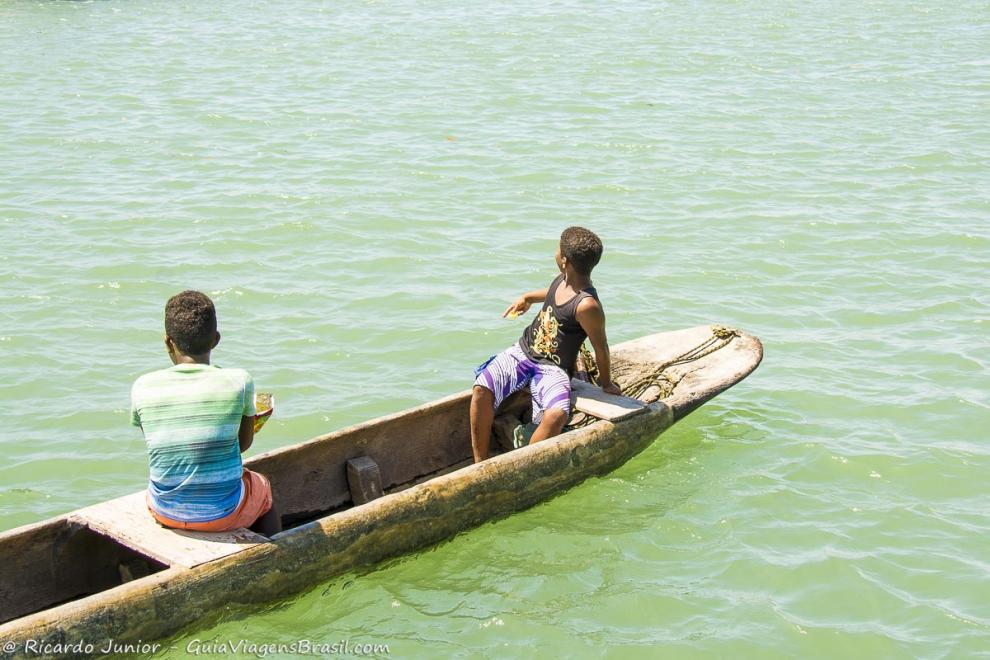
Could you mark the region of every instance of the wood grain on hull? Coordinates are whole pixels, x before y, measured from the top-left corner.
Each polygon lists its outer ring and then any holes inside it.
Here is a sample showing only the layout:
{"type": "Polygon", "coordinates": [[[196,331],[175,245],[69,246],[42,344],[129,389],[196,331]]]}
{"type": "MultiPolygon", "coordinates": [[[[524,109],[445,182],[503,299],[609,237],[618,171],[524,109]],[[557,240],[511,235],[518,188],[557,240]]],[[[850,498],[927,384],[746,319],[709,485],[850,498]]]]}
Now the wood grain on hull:
{"type": "MultiPolygon", "coordinates": [[[[614,421],[600,421],[549,440],[451,471],[470,457],[467,392],[255,457],[245,464],[269,476],[279,505],[290,520],[311,520],[256,545],[194,567],[161,566],[64,516],[0,534],[0,616],[0,639],[22,644],[29,639],[57,643],[85,640],[150,641],[173,635],[187,626],[204,624],[235,607],[282,599],[335,576],[436,543],[465,530],[543,501],[592,476],[610,472],[646,447],[679,418],[748,375],[762,360],[762,346],[757,338],[742,333],[714,354],[664,371],[677,385],[670,396],[647,406],[645,412],[614,421]],[[383,488],[391,493],[359,506],[352,506],[346,471],[347,460],[369,456],[379,468],[383,488]],[[90,554],[98,559],[93,579],[79,580],[90,554]],[[123,563],[139,572],[131,582],[114,573],[123,563]],[[77,551],[71,557],[63,551],[75,544],[77,551]]],[[[614,361],[629,377],[649,373],[713,335],[710,325],[628,341],[613,348],[614,361]]],[[[519,399],[498,419],[508,428],[528,403],[519,399]]]]}
{"type": "Polygon", "coordinates": [[[55,643],[88,640],[147,641],[166,637],[193,623],[204,623],[233,606],[268,602],[296,593],[342,573],[430,545],[488,521],[531,506],[586,479],[613,470],[649,445],[674,419],[669,407],[657,402],[647,412],[615,424],[603,421],[543,443],[514,451],[277,535],[267,544],[261,544],[227,558],[188,569],[175,568],[0,626],[0,638],[20,643],[32,639],[55,643]]]}

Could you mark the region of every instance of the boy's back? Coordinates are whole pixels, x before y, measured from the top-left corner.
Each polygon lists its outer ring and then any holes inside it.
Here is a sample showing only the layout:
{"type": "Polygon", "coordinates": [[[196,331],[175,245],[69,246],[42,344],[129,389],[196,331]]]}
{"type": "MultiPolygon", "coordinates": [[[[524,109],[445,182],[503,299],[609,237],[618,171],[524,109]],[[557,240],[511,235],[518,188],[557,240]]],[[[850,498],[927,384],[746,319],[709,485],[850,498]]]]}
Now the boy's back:
{"type": "Polygon", "coordinates": [[[253,380],[244,369],[223,370],[211,365],[211,353],[220,340],[214,303],[203,293],[189,289],[169,298],[165,308],[165,347],[174,366],[139,377],[132,387],[131,422],[142,428],[148,446],[150,479],[146,499],[151,515],[164,527],[205,532],[222,532],[243,527],[268,535],[281,531],[281,519],[273,500],[271,485],[264,475],[244,468],[239,455],[253,443],[256,409],[253,380]]]}
{"type": "Polygon", "coordinates": [[[255,416],[254,386],[250,375],[242,369],[223,369],[207,364],[180,363],[173,367],[144,375],[135,382],[132,391],[132,423],[142,428],[148,445],[150,474],[149,493],[153,509],[171,519],[193,522],[214,520],[228,515],[238,507],[242,491],[242,465],[238,434],[242,418],[255,416]]]}

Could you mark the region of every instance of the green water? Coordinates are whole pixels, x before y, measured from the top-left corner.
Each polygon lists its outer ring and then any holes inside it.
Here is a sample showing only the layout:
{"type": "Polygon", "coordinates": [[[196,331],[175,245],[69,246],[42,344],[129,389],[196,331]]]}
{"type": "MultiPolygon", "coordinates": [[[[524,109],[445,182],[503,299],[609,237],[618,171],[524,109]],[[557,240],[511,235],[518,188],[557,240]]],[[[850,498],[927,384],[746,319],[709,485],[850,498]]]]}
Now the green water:
{"type": "Polygon", "coordinates": [[[552,278],[555,237],[568,224],[586,225],[602,235],[607,251],[596,275],[613,341],[709,322],[737,325],[763,338],[767,358],[755,375],[688,417],[623,468],[542,505],[370,572],[336,579],[271,610],[232,613],[214,628],[188,631],[164,655],[180,658],[195,639],[388,643],[393,657],[990,657],[989,332],[990,322],[990,3],[874,1],[768,2],[301,2],[8,2],[0,4],[0,398],[3,403],[0,530],[141,489],[146,472],[141,436],[127,425],[128,389],[136,375],[168,364],[161,343],[163,302],[183,287],[202,288],[217,301],[223,337],[215,361],[249,369],[262,387],[277,392],[279,407],[251,455],[467,388],[475,364],[515,339],[524,323],[498,317],[510,300],[552,278]]]}

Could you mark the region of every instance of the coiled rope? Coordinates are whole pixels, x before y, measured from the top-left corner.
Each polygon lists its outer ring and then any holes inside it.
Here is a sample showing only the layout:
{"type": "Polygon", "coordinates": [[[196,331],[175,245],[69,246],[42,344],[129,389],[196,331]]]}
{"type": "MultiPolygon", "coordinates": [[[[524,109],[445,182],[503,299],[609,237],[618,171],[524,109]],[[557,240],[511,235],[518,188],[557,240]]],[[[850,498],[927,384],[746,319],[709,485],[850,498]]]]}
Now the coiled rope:
{"type": "MultiPolygon", "coordinates": [[[[701,359],[727,346],[740,333],[736,329],[714,324],[712,328],[712,336],[700,344],[668,361],[658,364],[647,372],[627,380],[623,377],[625,370],[618,364],[613,380],[622,388],[623,395],[649,403],[669,397],[673,392],[679,381],[672,378],[665,372],[669,368],[701,359]],[[656,392],[647,397],[650,388],[657,388],[656,392]]],[[[589,381],[597,385],[600,374],[594,357],[584,343],[580,349],[580,359],[589,381]]],[[[567,427],[571,429],[583,427],[593,422],[597,419],[576,411],[567,427]]]]}

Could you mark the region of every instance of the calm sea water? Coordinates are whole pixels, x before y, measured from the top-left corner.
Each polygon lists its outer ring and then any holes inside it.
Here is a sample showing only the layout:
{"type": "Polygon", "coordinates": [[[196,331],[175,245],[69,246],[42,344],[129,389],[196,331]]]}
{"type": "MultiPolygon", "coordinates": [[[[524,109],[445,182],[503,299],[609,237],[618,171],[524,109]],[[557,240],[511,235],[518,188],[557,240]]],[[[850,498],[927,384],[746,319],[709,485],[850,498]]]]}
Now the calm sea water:
{"type": "Polygon", "coordinates": [[[709,321],[754,331],[766,344],[766,362],[752,377],[690,416],[626,466],[542,505],[369,572],[340,578],[266,611],[232,612],[221,624],[177,638],[165,655],[179,658],[195,640],[386,642],[395,657],[913,657],[990,657],[988,274],[990,256],[990,5],[986,1],[662,2],[276,2],[7,2],[0,5],[0,392],[3,403],[0,530],[140,489],[147,473],[142,438],[128,426],[128,389],[136,375],[168,364],[161,344],[163,300],[185,287],[204,289],[217,301],[223,337],[215,362],[249,369],[280,404],[252,454],[465,389],[475,363],[514,340],[524,323],[498,316],[517,294],[550,281],[556,235],[569,224],[586,225],[602,235],[607,253],[594,278],[605,302],[612,342],[709,321]]]}

